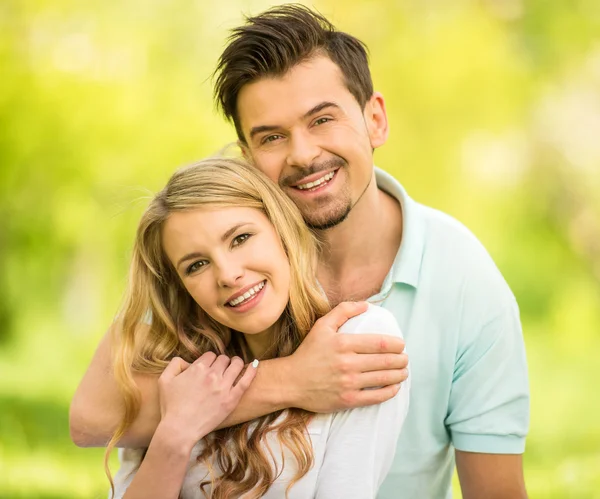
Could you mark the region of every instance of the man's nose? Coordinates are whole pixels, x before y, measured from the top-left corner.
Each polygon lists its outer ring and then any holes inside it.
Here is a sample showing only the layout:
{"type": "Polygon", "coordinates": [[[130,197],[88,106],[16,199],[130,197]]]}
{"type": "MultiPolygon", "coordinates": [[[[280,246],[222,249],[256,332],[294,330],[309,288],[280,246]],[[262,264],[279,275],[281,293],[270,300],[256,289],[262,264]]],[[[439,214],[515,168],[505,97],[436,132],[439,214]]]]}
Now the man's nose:
{"type": "Polygon", "coordinates": [[[321,153],[321,150],[316,141],[307,131],[299,131],[290,136],[289,141],[289,148],[286,160],[288,166],[305,168],[311,166],[321,153]]]}

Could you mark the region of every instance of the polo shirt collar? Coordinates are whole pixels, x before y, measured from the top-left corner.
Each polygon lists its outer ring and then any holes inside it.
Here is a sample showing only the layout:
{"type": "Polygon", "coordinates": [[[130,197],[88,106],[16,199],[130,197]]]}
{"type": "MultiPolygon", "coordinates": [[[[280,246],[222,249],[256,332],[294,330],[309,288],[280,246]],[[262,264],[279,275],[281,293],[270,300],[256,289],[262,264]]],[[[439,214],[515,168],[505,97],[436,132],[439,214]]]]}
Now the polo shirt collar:
{"type": "Polygon", "coordinates": [[[425,246],[426,230],[425,222],[420,205],[410,198],[400,183],[392,176],[376,166],[375,171],[377,186],[384,191],[398,200],[401,206],[403,217],[403,232],[401,244],[395,258],[391,269],[384,281],[381,292],[386,294],[394,283],[404,283],[417,289],[425,246]]]}

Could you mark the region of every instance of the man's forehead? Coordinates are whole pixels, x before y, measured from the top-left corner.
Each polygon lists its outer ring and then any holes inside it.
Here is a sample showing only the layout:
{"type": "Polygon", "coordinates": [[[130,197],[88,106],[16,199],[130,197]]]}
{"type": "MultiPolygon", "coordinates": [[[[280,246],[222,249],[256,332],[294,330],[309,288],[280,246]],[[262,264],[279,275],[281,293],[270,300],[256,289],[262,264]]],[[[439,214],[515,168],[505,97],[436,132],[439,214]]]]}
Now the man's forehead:
{"type": "Polygon", "coordinates": [[[344,82],[342,73],[338,66],[328,58],[320,56],[301,63],[295,66],[282,76],[272,77],[266,77],[243,86],[238,95],[238,114],[243,129],[263,125],[284,125],[283,121],[303,116],[310,110],[324,101],[333,102],[343,108],[343,103],[348,97],[352,98],[344,82]]]}

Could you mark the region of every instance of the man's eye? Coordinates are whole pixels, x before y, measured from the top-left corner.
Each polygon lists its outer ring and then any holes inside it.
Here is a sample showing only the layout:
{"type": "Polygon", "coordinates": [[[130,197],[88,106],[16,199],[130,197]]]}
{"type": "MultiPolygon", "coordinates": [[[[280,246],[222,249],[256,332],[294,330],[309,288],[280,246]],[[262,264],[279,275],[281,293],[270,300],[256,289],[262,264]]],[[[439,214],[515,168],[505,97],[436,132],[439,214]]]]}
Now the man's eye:
{"type": "Polygon", "coordinates": [[[244,233],[239,235],[234,238],[232,242],[232,246],[239,246],[249,239],[252,235],[248,233],[244,233]]]}
{"type": "Polygon", "coordinates": [[[187,267],[186,271],[186,275],[189,275],[193,273],[203,267],[207,264],[207,260],[201,260],[193,263],[187,267]]]}
{"type": "Polygon", "coordinates": [[[328,122],[332,120],[329,119],[331,118],[323,117],[316,120],[315,120],[314,124],[316,125],[320,125],[328,122]]]}
{"type": "Polygon", "coordinates": [[[275,134],[274,135],[270,135],[265,137],[261,142],[264,144],[273,142],[281,138],[283,136],[275,134]]]}

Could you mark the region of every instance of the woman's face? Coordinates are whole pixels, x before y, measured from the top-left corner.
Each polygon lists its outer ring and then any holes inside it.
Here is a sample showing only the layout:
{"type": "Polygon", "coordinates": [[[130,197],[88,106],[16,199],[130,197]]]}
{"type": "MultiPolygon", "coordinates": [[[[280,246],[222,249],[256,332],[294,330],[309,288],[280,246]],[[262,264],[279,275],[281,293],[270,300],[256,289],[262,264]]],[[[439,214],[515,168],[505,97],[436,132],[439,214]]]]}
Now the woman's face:
{"type": "Polygon", "coordinates": [[[201,308],[215,320],[224,325],[246,334],[262,333],[275,324],[285,309],[289,300],[290,277],[289,262],[278,234],[264,213],[254,208],[241,208],[203,207],[196,209],[178,212],[170,215],[163,227],[162,239],[165,251],[189,293],[201,308]]]}

